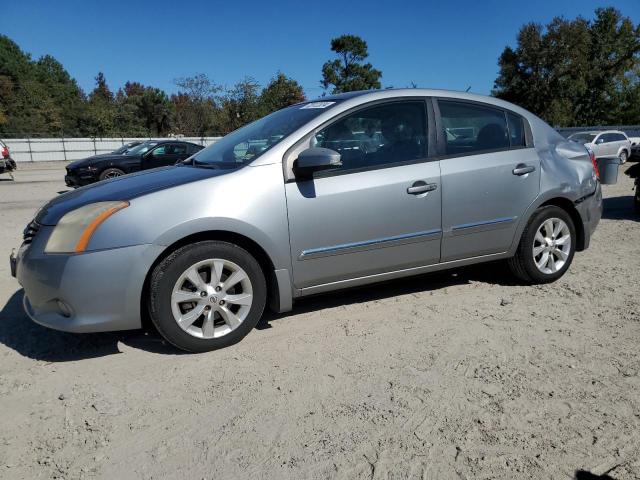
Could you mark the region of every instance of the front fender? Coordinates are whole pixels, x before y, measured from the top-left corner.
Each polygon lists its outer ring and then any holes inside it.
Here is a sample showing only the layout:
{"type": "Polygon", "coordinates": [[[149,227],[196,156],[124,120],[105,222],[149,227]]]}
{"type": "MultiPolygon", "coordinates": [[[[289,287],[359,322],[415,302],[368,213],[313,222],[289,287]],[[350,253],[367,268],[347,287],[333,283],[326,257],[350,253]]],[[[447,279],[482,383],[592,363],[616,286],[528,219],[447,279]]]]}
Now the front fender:
{"type": "Polygon", "coordinates": [[[167,247],[187,237],[198,234],[209,232],[222,232],[240,235],[249,239],[259,245],[267,254],[274,264],[275,269],[284,268],[290,268],[288,261],[282,262],[282,254],[281,250],[269,236],[254,226],[248,223],[237,219],[221,217],[214,218],[199,218],[184,222],[164,232],[151,243],[158,246],[167,247]]]}

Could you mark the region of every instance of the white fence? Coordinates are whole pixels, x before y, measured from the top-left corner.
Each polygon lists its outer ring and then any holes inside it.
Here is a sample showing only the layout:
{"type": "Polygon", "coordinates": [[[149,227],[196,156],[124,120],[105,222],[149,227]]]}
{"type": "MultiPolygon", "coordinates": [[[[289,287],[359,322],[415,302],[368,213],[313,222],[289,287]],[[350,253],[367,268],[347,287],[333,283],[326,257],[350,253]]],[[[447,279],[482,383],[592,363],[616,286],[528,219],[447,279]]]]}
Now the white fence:
{"type": "MultiPolygon", "coordinates": [[[[10,151],[11,157],[17,162],[60,161],[70,161],[85,158],[93,155],[110,152],[129,142],[150,140],[152,138],[115,138],[38,138],[4,139],[10,151]]],[[[221,137],[180,137],[174,139],[187,141],[206,146],[217,141],[221,137]]],[[[157,140],[168,140],[168,138],[157,138],[157,140]]]]}

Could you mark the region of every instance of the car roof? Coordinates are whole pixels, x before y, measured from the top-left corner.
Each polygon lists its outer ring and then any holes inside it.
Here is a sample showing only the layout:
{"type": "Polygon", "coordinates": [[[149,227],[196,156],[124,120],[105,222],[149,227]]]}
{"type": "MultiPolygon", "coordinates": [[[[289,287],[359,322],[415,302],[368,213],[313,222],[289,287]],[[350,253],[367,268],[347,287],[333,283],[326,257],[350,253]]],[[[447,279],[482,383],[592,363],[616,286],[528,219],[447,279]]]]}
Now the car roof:
{"type": "Polygon", "coordinates": [[[141,143],[151,142],[155,142],[156,144],[171,143],[182,143],[190,145],[201,146],[201,145],[191,142],[182,140],[174,139],[166,139],[156,140],[151,139],[141,143]]]}
{"type": "Polygon", "coordinates": [[[439,97],[445,99],[474,101],[513,111],[530,119],[537,118],[535,115],[519,106],[495,97],[459,91],[442,89],[412,88],[391,89],[377,90],[357,91],[321,97],[303,103],[333,101],[339,101],[346,104],[355,103],[364,103],[368,101],[407,97],[439,97]]]}
{"type": "Polygon", "coordinates": [[[581,134],[586,134],[597,135],[605,133],[620,133],[624,134],[624,132],[619,130],[600,130],[596,131],[582,131],[574,132],[570,135],[581,134]]]}

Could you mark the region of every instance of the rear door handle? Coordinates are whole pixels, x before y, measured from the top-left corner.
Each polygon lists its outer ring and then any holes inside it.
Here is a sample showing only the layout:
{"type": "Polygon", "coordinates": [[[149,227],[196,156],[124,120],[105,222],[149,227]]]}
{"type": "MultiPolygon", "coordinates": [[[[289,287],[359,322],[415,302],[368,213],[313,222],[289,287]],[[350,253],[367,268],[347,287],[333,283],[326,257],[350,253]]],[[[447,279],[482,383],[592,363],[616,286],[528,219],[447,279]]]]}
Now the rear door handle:
{"type": "Polygon", "coordinates": [[[529,166],[525,164],[519,164],[513,169],[512,173],[515,175],[520,176],[525,175],[534,171],[535,171],[535,167],[533,166],[529,166]]]}
{"type": "Polygon", "coordinates": [[[422,181],[417,181],[412,186],[407,188],[407,194],[417,195],[428,192],[433,191],[437,189],[437,184],[433,183],[428,184],[422,181]]]}

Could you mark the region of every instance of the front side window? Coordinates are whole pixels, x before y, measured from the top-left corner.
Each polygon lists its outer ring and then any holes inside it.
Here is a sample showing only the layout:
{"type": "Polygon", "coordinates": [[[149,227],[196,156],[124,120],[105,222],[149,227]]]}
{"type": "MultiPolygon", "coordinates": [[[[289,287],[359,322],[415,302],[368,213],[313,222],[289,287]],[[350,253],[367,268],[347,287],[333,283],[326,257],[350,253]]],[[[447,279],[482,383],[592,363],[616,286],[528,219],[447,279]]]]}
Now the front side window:
{"type": "Polygon", "coordinates": [[[166,153],[168,154],[172,154],[176,155],[185,154],[187,150],[187,145],[185,144],[169,144],[166,149],[166,153]]]}
{"type": "Polygon", "coordinates": [[[310,142],[312,146],[327,148],[341,153],[342,166],[336,170],[350,170],[418,160],[427,158],[427,123],[424,101],[405,101],[364,108],[346,116],[317,132],[310,142]]]}
{"type": "Polygon", "coordinates": [[[165,145],[161,145],[152,151],[151,155],[152,155],[155,157],[163,155],[167,154],[166,153],[167,146],[165,145]]]}
{"type": "Polygon", "coordinates": [[[439,100],[438,104],[443,128],[447,155],[457,155],[509,148],[510,143],[504,111],[498,109],[460,102],[439,100]]]}

